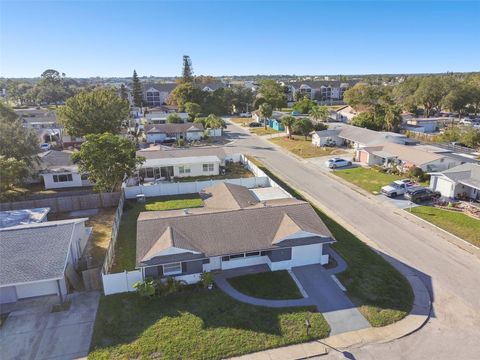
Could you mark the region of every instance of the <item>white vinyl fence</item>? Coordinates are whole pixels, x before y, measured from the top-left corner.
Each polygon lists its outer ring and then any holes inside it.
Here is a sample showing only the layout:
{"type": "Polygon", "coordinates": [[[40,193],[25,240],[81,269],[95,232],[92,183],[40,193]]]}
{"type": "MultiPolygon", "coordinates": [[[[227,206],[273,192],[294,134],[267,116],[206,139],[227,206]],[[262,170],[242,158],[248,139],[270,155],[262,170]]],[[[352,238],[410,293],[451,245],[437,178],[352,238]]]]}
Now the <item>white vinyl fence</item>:
{"type": "Polygon", "coordinates": [[[197,193],[208,187],[212,186],[218,183],[225,182],[244,186],[248,188],[266,187],[270,187],[270,180],[266,175],[261,177],[240,178],[234,179],[228,179],[212,180],[189,182],[164,183],[148,185],[128,186],[123,186],[126,199],[132,199],[136,198],[136,195],[143,194],[147,197],[155,197],[169,195],[173,195],[197,193]]]}
{"type": "Polygon", "coordinates": [[[142,281],[142,274],[140,270],[135,270],[133,271],[125,271],[122,273],[102,274],[103,286],[104,294],[109,295],[119,293],[137,291],[133,288],[133,284],[139,281],[142,281]]]}

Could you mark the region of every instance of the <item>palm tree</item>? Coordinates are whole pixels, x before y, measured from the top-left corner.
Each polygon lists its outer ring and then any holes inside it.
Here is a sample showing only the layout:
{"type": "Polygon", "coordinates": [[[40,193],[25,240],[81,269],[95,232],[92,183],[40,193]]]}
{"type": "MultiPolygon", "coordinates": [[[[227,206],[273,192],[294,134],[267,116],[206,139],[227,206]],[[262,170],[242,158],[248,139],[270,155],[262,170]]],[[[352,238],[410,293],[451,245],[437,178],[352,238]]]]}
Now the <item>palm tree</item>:
{"type": "Polygon", "coordinates": [[[288,138],[291,139],[292,133],[292,127],[294,124],[296,120],[295,116],[287,115],[281,118],[281,121],[282,125],[286,128],[287,132],[288,138]]]}
{"type": "Polygon", "coordinates": [[[271,117],[273,113],[273,109],[271,105],[268,103],[262,103],[259,108],[259,112],[261,116],[264,120],[264,125],[265,131],[267,128],[267,119],[271,117]]]}
{"type": "Polygon", "coordinates": [[[320,120],[324,122],[325,121],[328,119],[329,114],[328,107],[326,106],[321,106],[321,107],[317,105],[312,108],[309,113],[310,117],[316,121],[317,122],[320,120]]]}

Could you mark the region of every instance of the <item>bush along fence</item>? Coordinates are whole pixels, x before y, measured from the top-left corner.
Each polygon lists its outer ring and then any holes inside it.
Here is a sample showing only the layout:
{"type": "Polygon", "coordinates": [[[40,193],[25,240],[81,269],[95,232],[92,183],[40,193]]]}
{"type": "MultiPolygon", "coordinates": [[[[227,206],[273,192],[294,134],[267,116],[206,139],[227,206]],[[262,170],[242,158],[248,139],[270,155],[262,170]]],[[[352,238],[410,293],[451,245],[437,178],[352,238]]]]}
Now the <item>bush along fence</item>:
{"type": "MultiPolygon", "coordinates": [[[[264,187],[271,187],[280,188],[285,193],[285,197],[292,197],[292,195],[276,182],[272,180],[269,176],[250,160],[242,154],[239,160],[256,176],[251,178],[229,179],[162,184],[143,186],[135,186],[129,187],[123,186],[122,191],[122,195],[119,202],[112,230],[112,238],[106,253],[105,260],[102,269],[102,277],[104,293],[106,295],[125,292],[132,292],[137,290],[132,286],[138,281],[143,281],[141,270],[126,271],[119,273],[108,273],[114,260],[114,254],[116,242],[125,200],[135,198],[137,194],[143,194],[147,197],[151,197],[167,195],[188,194],[199,192],[205,188],[221,182],[227,182],[245,186],[249,188],[264,187]]],[[[188,283],[199,281],[201,279],[184,278],[180,278],[188,283]]]]}
{"type": "Polygon", "coordinates": [[[0,211],[47,207],[50,208],[50,213],[66,212],[97,208],[103,208],[116,206],[121,196],[121,192],[115,192],[113,193],[97,193],[81,195],[68,196],[39,199],[23,201],[0,203],[0,211]]]}

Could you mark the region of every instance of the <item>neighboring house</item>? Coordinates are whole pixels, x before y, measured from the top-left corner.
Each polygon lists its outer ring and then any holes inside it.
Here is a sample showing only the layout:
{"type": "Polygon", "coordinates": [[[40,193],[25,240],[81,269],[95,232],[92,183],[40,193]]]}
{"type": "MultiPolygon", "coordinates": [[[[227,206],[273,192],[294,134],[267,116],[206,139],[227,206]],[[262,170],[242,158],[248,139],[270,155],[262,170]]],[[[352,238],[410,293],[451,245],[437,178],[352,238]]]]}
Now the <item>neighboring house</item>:
{"type": "Polygon", "coordinates": [[[380,132],[345,124],[337,124],[329,127],[329,129],[312,133],[312,145],[321,146],[327,142],[333,142],[338,145],[349,145],[355,149],[389,142],[401,144],[406,144],[411,142],[406,135],[390,132],[380,132]]]}
{"type": "Polygon", "coordinates": [[[451,168],[460,164],[456,159],[451,158],[444,154],[429,152],[416,148],[416,146],[409,146],[392,143],[386,143],[381,145],[365,147],[357,150],[355,156],[356,160],[366,165],[385,165],[392,164],[399,165],[405,171],[413,167],[417,167],[425,171],[440,171],[446,169],[451,168]]]}
{"type": "Polygon", "coordinates": [[[199,123],[166,123],[168,124],[149,125],[145,125],[144,130],[146,135],[146,139],[147,143],[160,143],[166,140],[176,140],[183,139],[187,141],[198,140],[202,138],[204,131],[203,125],[199,123]]]}
{"type": "Polygon", "coordinates": [[[80,173],[77,165],[73,164],[71,157],[72,152],[65,150],[61,151],[53,150],[48,150],[48,151],[38,154],[39,160],[39,164],[35,165],[37,174],[43,178],[45,189],[63,188],[74,187],[92,186],[94,184],[87,178],[86,174],[82,174],[80,173]]]}
{"type": "Polygon", "coordinates": [[[82,143],[86,141],[85,137],[77,137],[69,135],[66,131],[63,131],[62,135],[62,139],[61,141],[64,148],[68,148],[79,147],[82,143]]]}
{"type": "Polygon", "coordinates": [[[183,123],[189,122],[188,121],[190,116],[186,113],[182,113],[162,112],[150,111],[145,115],[146,121],[147,119],[147,124],[166,124],[168,116],[173,114],[177,115],[182,119],[183,123]]]}
{"type": "Polygon", "coordinates": [[[228,87],[228,85],[223,83],[224,82],[216,82],[214,83],[209,83],[204,85],[200,85],[201,89],[204,91],[210,92],[214,92],[215,90],[228,87]]]}
{"type": "Polygon", "coordinates": [[[260,202],[246,187],[225,183],[221,183],[204,190],[202,194],[205,198],[205,207],[186,210],[140,212],[137,223],[136,266],[141,269],[143,278],[157,278],[172,276],[190,283],[199,281],[202,272],[207,272],[263,264],[267,264],[271,270],[290,269],[297,266],[328,263],[328,255],[324,253],[323,245],[335,242],[331,233],[310,205],[306,202],[291,198],[260,202]]]}
{"type": "Polygon", "coordinates": [[[444,171],[431,173],[430,184],[430,188],[433,190],[438,191],[445,197],[451,198],[462,197],[467,197],[473,200],[480,201],[480,165],[471,163],[467,163],[444,171]]]}
{"type": "Polygon", "coordinates": [[[282,125],[281,120],[273,118],[271,119],[269,119],[268,122],[269,127],[275,130],[280,131],[285,131],[285,127],[282,125]]]}
{"type": "Polygon", "coordinates": [[[70,277],[76,267],[88,240],[92,228],[85,228],[86,218],[27,224],[0,229],[0,304],[11,303],[21,299],[50,295],[58,295],[62,301],[68,292],[70,277]]]}
{"type": "Polygon", "coordinates": [[[437,131],[438,129],[438,119],[432,118],[411,118],[406,121],[406,123],[404,126],[405,130],[413,131],[417,132],[426,133],[432,133],[437,131]]]}
{"type": "Polygon", "coordinates": [[[311,133],[312,141],[312,145],[321,147],[325,146],[332,146],[333,144],[338,147],[343,145],[345,141],[339,137],[339,131],[334,129],[327,130],[315,131],[311,133]]]}
{"type": "Polygon", "coordinates": [[[176,83],[162,83],[160,84],[143,84],[143,99],[147,106],[158,106],[165,105],[167,102],[171,92],[174,90],[177,85],[176,83]]]}
{"type": "Polygon", "coordinates": [[[343,107],[336,110],[335,113],[335,120],[341,122],[351,122],[352,119],[357,115],[358,115],[358,112],[354,110],[351,106],[348,105],[343,107]]]}
{"type": "Polygon", "coordinates": [[[0,228],[5,228],[14,226],[23,225],[34,223],[41,223],[46,221],[50,208],[46,207],[47,208],[42,208],[22,209],[16,210],[0,211],[0,228]]]}
{"type": "Polygon", "coordinates": [[[146,181],[161,180],[170,180],[175,177],[211,176],[220,175],[220,166],[224,166],[227,156],[222,148],[216,147],[208,147],[204,148],[183,149],[175,150],[153,150],[147,149],[138,151],[136,156],[141,156],[145,158],[145,162],[140,167],[139,172],[139,176],[146,181]]]}

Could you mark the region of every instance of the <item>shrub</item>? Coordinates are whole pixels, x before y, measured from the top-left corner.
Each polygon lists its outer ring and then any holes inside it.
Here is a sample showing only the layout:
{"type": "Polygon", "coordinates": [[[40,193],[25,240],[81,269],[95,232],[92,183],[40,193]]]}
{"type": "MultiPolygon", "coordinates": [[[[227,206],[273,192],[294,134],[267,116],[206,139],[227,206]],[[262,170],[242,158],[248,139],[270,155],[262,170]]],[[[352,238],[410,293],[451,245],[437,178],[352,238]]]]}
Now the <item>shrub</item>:
{"type": "Polygon", "coordinates": [[[185,140],[183,139],[178,139],[177,144],[179,145],[177,146],[183,147],[185,144],[185,140]]]}
{"type": "Polygon", "coordinates": [[[421,168],[415,167],[413,167],[408,170],[407,175],[408,177],[417,179],[417,181],[423,181],[425,180],[425,176],[424,172],[421,168]]]}
{"type": "Polygon", "coordinates": [[[209,288],[213,283],[213,274],[209,272],[202,272],[201,277],[200,275],[201,282],[204,288],[209,288]]]}
{"type": "Polygon", "coordinates": [[[139,295],[143,297],[151,297],[155,295],[156,291],[156,284],[154,280],[149,278],[147,278],[144,282],[140,282],[140,281],[133,284],[133,286],[136,290],[139,295]]]}

